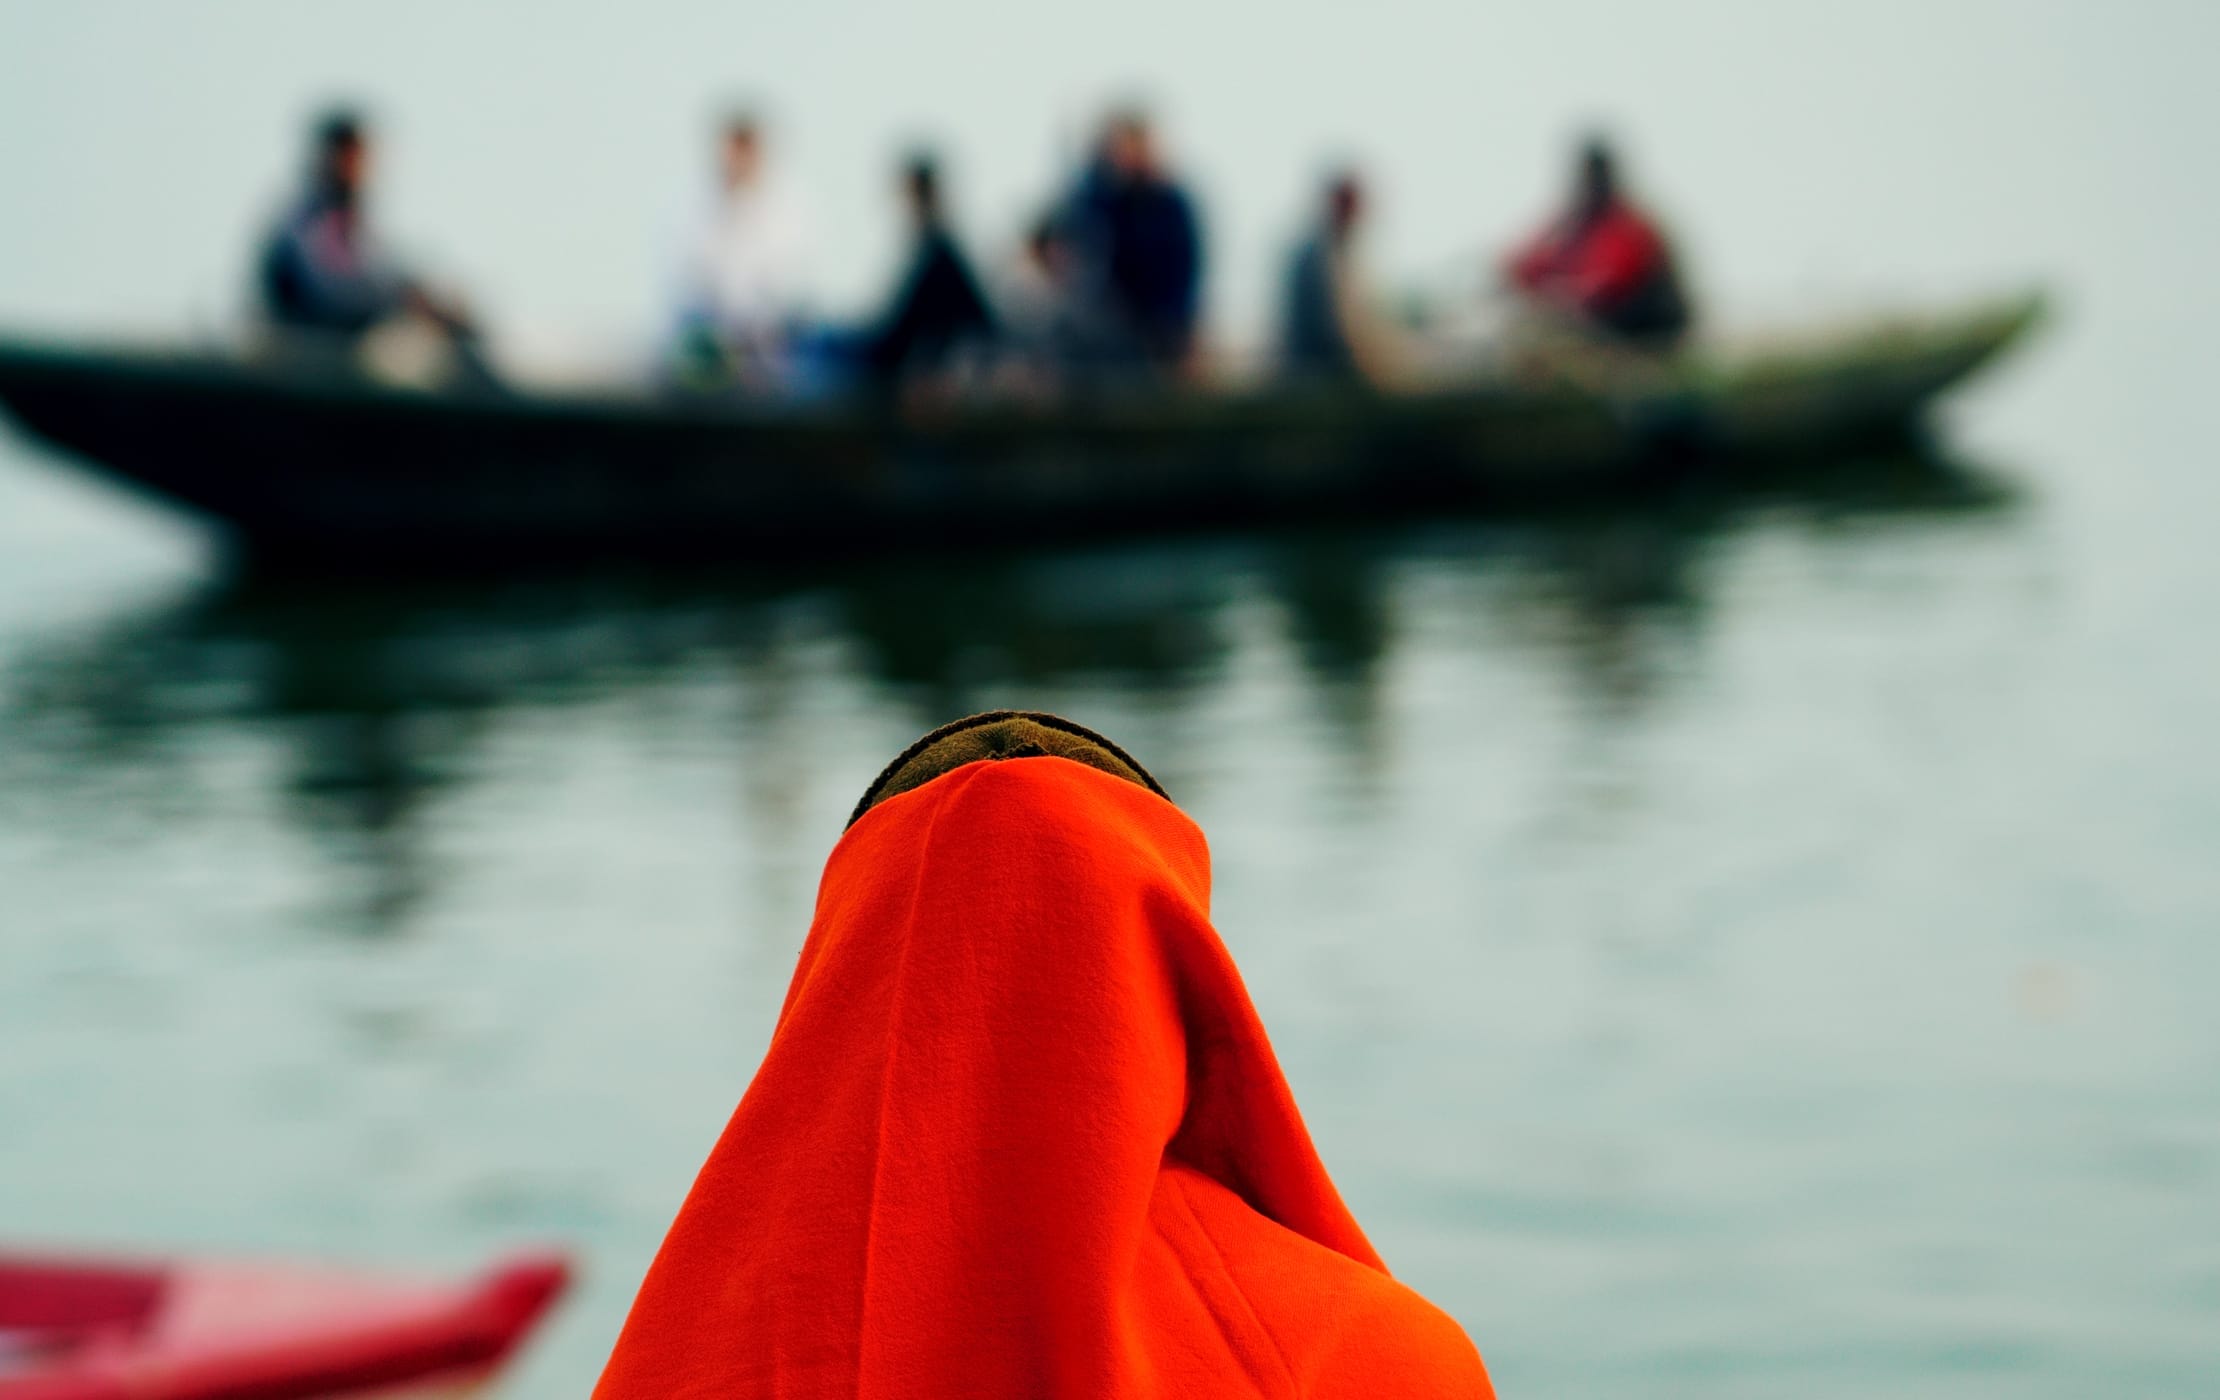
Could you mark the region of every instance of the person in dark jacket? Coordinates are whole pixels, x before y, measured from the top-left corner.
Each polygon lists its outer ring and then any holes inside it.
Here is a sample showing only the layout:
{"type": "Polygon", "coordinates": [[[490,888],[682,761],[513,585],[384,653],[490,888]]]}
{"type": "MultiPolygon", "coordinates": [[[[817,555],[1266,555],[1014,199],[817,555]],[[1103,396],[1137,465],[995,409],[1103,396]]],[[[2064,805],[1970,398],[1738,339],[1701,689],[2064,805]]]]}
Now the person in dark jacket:
{"type": "Polygon", "coordinates": [[[987,347],[997,334],[995,317],[968,262],[949,227],[942,202],[937,161],[927,154],[909,160],[901,180],[914,231],[908,266],[892,304],[865,346],[865,361],[874,378],[886,383],[939,374],[951,369],[966,351],[987,347]]]}
{"type": "Polygon", "coordinates": [[[1613,149],[1601,138],[1590,138],[1582,147],[1573,197],[1567,210],[1509,260],[1505,274],[1510,285],[1545,306],[1567,313],[1623,342],[1647,348],[1667,349],[1686,337],[1693,317],[1672,248],[1655,223],[1622,193],[1613,149]]]}
{"type": "Polygon", "coordinates": [[[467,315],[458,307],[437,297],[386,259],[368,225],[365,208],[373,150],[369,131],[359,114],[341,109],[325,115],[313,129],[307,188],[267,237],[258,263],[258,289],[262,312],[271,325],[283,331],[350,344],[384,323],[412,314],[427,317],[460,344],[473,334],[467,315]]]}
{"type": "Polygon", "coordinates": [[[1196,346],[1204,258],[1201,229],[1192,198],[1166,171],[1149,120],[1130,110],[1113,116],[1072,200],[1069,218],[1091,282],[1109,321],[1119,327],[1134,359],[1163,370],[1183,371],[1191,365],[1196,346]]]}

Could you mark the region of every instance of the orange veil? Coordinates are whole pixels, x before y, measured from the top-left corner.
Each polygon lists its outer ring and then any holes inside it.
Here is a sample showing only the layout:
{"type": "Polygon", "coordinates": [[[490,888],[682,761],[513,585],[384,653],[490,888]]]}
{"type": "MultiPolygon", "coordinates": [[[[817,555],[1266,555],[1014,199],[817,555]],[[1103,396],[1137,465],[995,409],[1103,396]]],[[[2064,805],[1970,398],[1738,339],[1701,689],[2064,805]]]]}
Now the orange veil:
{"type": "Polygon", "coordinates": [[[873,808],[850,829],[828,861],[812,926],[765,1060],[664,1241],[595,1393],[598,1400],[1022,1397],[1491,1397],[1480,1356],[1455,1322],[1391,1278],[1327,1178],[1236,970],[1208,920],[1209,860],[1201,832],[1167,801],[1132,783],[1060,757],[970,763],[873,808]]]}

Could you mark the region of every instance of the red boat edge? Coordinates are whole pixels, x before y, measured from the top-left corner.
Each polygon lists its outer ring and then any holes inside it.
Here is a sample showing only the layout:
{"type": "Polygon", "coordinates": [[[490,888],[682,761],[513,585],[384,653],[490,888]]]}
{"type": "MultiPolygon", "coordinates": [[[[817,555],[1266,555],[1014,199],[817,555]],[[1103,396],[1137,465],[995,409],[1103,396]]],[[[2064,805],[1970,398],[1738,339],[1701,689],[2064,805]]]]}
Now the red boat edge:
{"type": "Polygon", "coordinates": [[[460,1388],[484,1382],[505,1364],[569,1285],[571,1265],[560,1253],[540,1252],[514,1255],[461,1284],[420,1283],[289,1265],[190,1261],[157,1265],[0,1255],[0,1400],[308,1400],[312,1397],[387,1395],[428,1387],[460,1388]]]}

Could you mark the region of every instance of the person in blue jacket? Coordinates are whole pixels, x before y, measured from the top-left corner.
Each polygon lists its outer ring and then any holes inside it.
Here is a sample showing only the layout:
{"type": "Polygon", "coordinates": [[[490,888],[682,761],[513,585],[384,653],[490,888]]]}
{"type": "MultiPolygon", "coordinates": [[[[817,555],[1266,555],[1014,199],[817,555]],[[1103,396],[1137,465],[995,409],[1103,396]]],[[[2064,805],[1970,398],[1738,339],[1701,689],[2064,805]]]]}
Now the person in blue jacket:
{"type": "Polygon", "coordinates": [[[1144,114],[1129,109],[1113,115],[1071,201],[1068,222],[1092,287],[1108,322],[1118,328],[1128,359],[1166,372],[1184,373],[1193,367],[1196,352],[1204,265],[1203,235],[1193,199],[1166,168],[1151,124],[1144,114]]]}

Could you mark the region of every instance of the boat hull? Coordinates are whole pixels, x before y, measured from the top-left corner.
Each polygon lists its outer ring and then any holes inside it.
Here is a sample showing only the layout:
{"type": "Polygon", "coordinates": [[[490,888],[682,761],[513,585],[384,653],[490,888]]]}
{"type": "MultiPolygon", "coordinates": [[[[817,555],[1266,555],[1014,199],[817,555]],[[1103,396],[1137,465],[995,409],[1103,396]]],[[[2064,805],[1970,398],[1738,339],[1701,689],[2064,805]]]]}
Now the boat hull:
{"type": "Polygon", "coordinates": [[[2027,300],[1813,346],[1613,374],[1506,380],[1405,396],[1291,390],[994,405],[851,403],[781,406],[630,395],[409,391],[293,364],[0,345],[0,398],[25,428],[78,460],[220,523],[260,554],[407,565],[436,558],[705,554],[750,557],[859,548],[1191,527],[1309,516],[1497,506],[1623,493],[1693,465],[1728,475],[1777,468],[1781,460],[1904,432],[1934,398],[2017,339],[2036,314],[2027,300]]]}
{"type": "Polygon", "coordinates": [[[463,1285],[410,1284],[290,1266],[188,1261],[164,1266],[0,1255],[0,1400],[313,1400],[467,1393],[489,1382],[568,1285],[568,1265],[553,1256],[519,1257],[463,1285]]]}

